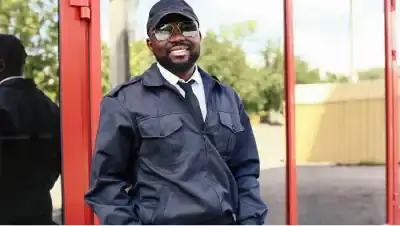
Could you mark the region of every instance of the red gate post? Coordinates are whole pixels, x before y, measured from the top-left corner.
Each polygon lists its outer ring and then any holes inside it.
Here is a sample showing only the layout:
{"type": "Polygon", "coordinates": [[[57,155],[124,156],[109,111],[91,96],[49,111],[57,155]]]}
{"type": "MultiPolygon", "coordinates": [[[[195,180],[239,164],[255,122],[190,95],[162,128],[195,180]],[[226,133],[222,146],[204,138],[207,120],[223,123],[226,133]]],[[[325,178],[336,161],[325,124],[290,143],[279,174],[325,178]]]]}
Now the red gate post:
{"type": "MultiPolygon", "coordinates": [[[[90,83],[89,85],[91,122],[91,139],[92,149],[91,154],[94,150],[95,142],[98,126],[100,111],[100,107],[102,95],[102,85],[101,56],[101,41],[100,18],[100,0],[90,0],[91,18],[89,28],[89,42],[90,70],[89,79],[90,83]]],[[[99,225],[98,217],[94,215],[94,224],[99,225]]]]}
{"type": "Polygon", "coordinates": [[[297,186],[296,188],[297,181],[296,177],[295,142],[295,73],[294,58],[293,35],[293,5],[292,0],[284,0],[284,55],[285,81],[284,85],[285,93],[285,106],[286,128],[286,223],[289,225],[298,225],[297,204],[297,186]]]}
{"type": "Polygon", "coordinates": [[[386,223],[392,225],[399,223],[398,214],[399,216],[398,207],[399,206],[398,199],[398,122],[398,84],[396,58],[396,44],[395,9],[396,7],[395,0],[384,0],[384,11],[385,17],[384,21],[385,29],[385,91],[386,113],[386,197],[386,223]]]}
{"type": "Polygon", "coordinates": [[[399,190],[399,181],[398,166],[399,160],[398,153],[399,155],[398,138],[399,138],[398,133],[398,123],[399,109],[398,94],[399,96],[398,87],[398,77],[397,54],[397,37],[396,14],[396,0],[391,1],[392,10],[391,14],[392,22],[392,72],[395,79],[394,85],[394,89],[396,94],[394,97],[394,138],[394,155],[393,159],[394,165],[394,180],[395,204],[394,212],[395,218],[395,224],[400,224],[400,213],[399,190]]]}
{"type": "Polygon", "coordinates": [[[61,0],[59,6],[60,30],[60,63],[61,97],[62,133],[63,167],[62,174],[63,196],[64,220],[63,224],[68,225],[93,225],[93,214],[90,209],[85,203],[83,198],[89,187],[89,172],[91,156],[92,138],[92,118],[94,113],[92,107],[96,110],[96,102],[91,102],[91,97],[95,94],[90,89],[90,83],[98,83],[88,75],[100,71],[96,68],[101,62],[91,66],[91,55],[88,49],[96,49],[88,45],[90,39],[92,43],[99,43],[93,36],[99,33],[96,27],[90,29],[91,10],[89,4],[89,0],[61,0]]]}
{"type": "Polygon", "coordinates": [[[393,176],[394,204],[394,223],[399,225],[399,195],[398,197],[399,189],[398,185],[399,181],[398,176],[398,163],[399,159],[398,155],[399,151],[398,146],[398,114],[399,110],[398,97],[399,94],[398,89],[398,85],[397,62],[397,44],[396,39],[397,41],[396,12],[396,0],[391,0],[391,32],[391,40],[392,44],[391,49],[392,65],[391,63],[392,71],[392,76],[394,80],[393,83],[393,143],[393,161],[392,159],[393,165],[393,176]]]}

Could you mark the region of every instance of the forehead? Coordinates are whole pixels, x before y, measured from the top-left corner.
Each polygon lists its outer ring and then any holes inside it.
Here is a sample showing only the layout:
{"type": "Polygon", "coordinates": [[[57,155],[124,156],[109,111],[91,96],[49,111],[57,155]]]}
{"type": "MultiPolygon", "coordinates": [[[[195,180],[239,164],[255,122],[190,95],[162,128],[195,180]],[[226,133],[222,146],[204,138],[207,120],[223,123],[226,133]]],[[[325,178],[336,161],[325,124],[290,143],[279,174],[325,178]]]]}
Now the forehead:
{"type": "Polygon", "coordinates": [[[165,16],[159,21],[158,25],[160,25],[170,23],[186,21],[192,21],[189,18],[184,16],[180,14],[169,14],[165,16]]]}

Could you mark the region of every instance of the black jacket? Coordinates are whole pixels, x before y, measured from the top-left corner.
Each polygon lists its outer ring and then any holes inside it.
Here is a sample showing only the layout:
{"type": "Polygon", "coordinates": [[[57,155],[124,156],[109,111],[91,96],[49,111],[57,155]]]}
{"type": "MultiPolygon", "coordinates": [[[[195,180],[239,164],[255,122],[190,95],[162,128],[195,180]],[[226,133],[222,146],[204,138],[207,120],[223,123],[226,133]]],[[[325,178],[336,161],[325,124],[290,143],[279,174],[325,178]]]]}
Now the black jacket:
{"type": "Polygon", "coordinates": [[[186,109],[181,94],[163,78],[155,63],[145,73],[116,88],[102,99],[100,120],[91,172],[90,190],[86,196],[86,200],[100,219],[101,224],[225,224],[235,222],[241,224],[263,224],[268,209],[260,197],[258,177],[260,172],[259,159],[254,136],[248,117],[244,110],[242,102],[232,88],[224,85],[199,69],[205,88],[208,110],[204,129],[198,128],[186,109]]]}
{"type": "Polygon", "coordinates": [[[50,192],[61,171],[60,126],[60,115],[58,106],[39,90],[31,79],[16,78],[11,80],[5,81],[0,84],[0,194],[0,224],[44,224],[51,223],[52,207],[50,192]]]}

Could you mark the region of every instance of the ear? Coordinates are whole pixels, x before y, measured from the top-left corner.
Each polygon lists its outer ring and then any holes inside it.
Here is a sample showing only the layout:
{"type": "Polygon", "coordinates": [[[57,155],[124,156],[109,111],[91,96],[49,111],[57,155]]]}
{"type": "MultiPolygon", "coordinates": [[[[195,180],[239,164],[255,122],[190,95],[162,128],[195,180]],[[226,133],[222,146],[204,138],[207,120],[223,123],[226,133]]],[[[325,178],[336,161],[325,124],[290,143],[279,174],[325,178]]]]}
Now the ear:
{"type": "Polygon", "coordinates": [[[202,35],[201,31],[199,31],[199,36],[201,42],[202,39],[202,35]]]}
{"type": "Polygon", "coordinates": [[[151,39],[150,41],[150,38],[147,38],[146,41],[146,43],[148,47],[150,50],[151,51],[153,51],[151,39]]]}
{"type": "Polygon", "coordinates": [[[6,67],[5,61],[2,59],[0,59],[0,73],[4,72],[6,67]]]}

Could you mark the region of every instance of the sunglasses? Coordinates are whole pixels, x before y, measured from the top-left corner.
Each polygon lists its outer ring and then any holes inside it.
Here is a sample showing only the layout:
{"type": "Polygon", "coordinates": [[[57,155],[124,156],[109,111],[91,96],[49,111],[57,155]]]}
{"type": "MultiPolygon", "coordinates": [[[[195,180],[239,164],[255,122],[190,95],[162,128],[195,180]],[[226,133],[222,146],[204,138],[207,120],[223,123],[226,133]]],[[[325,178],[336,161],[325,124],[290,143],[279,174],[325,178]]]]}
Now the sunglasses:
{"type": "Polygon", "coordinates": [[[153,33],[155,37],[158,41],[164,41],[170,38],[174,33],[174,29],[176,28],[179,33],[186,37],[195,37],[198,33],[198,26],[196,22],[192,21],[186,21],[184,22],[170,23],[166,24],[162,24],[158,26],[154,29],[153,33]]]}

